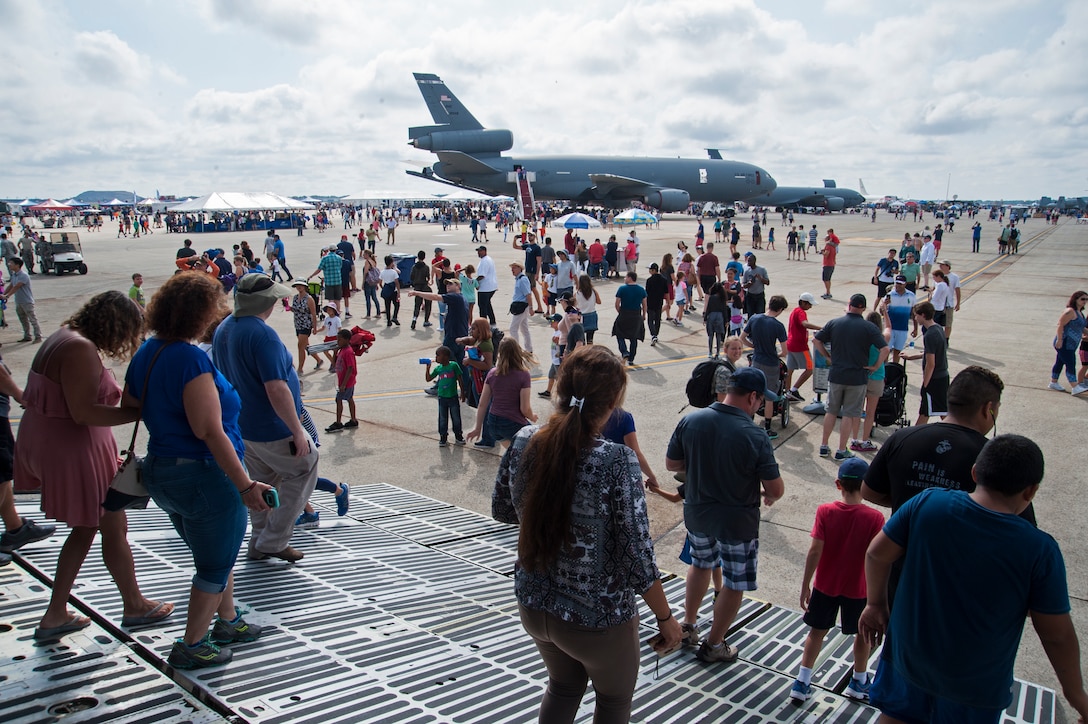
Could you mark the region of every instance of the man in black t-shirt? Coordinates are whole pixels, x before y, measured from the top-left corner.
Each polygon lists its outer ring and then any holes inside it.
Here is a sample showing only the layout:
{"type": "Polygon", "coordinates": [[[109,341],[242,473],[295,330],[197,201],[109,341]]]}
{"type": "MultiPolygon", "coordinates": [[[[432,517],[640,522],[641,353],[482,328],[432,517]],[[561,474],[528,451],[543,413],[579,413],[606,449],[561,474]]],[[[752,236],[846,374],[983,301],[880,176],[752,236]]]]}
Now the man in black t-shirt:
{"type": "Polygon", "coordinates": [[[923,363],[923,377],[920,388],[921,401],[916,425],[925,425],[933,415],[943,419],[947,414],[948,405],[949,373],[947,359],[947,343],[943,327],[934,321],[935,310],[931,302],[920,302],[914,306],[913,313],[915,322],[923,327],[923,352],[912,355],[902,355],[902,360],[914,360],[921,359],[923,363]]]}
{"type": "MultiPolygon", "coordinates": [[[[987,440],[986,435],[995,427],[1004,385],[997,373],[979,366],[969,366],[956,375],[948,388],[948,415],[940,423],[903,428],[894,432],[876,454],[865,477],[861,492],[864,499],[877,505],[890,507],[893,514],[911,498],[928,488],[937,487],[971,493],[976,488],[971,469],[987,440]]],[[[897,565],[889,582],[889,599],[893,599],[899,570],[897,565]]],[[[1036,526],[1036,519],[1033,506],[1029,506],[1020,516],[1036,526]]]]}
{"type": "Polygon", "coordinates": [[[649,275],[645,282],[647,313],[647,323],[651,338],[651,346],[657,345],[661,321],[661,313],[664,299],[668,292],[668,282],[660,273],[658,264],[654,263],[649,266],[649,275]]]}

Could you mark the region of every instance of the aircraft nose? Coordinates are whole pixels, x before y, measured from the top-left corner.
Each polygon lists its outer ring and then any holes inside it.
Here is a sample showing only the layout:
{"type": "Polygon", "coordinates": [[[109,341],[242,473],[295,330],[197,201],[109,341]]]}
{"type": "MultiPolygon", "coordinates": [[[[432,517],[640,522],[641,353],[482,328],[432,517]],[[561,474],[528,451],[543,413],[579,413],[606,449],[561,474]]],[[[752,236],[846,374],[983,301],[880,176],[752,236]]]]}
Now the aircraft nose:
{"type": "Polygon", "coordinates": [[[772,191],[777,188],[777,183],[773,176],[766,171],[762,171],[760,182],[761,190],[768,192],[772,191]]]}

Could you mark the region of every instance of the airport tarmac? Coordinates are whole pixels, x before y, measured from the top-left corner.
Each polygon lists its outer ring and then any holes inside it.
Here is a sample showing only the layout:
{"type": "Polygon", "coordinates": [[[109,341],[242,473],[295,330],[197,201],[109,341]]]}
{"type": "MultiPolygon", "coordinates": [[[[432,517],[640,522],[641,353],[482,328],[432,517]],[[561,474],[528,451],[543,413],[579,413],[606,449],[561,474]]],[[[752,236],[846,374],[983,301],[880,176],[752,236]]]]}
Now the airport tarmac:
{"type": "MultiPolygon", "coordinates": [[[[962,307],[956,318],[949,359],[952,375],[968,364],[983,364],[1001,375],[1006,385],[997,430],[1028,435],[1041,445],[1048,463],[1047,477],[1035,503],[1040,526],[1057,539],[1065,554],[1074,622],[1083,637],[1088,634],[1088,549],[1080,536],[1087,505],[1074,481],[1083,479],[1084,454],[1077,453],[1080,425],[1088,421],[1088,400],[1046,390],[1054,354],[1050,343],[1058,318],[1073,290],[1084,288],[1088,277],[1088,227],[1065,219],[1055,228],[1035,218],[1024,224],[1020,255],[999,258],[996,253],[997,222],[983,221],[983,253],[970,253],[970,223],[959,222],[955,233],[946,234],[942,250],[964,282],[962,307]]],[[[373,330],[378,340],[361,362],[356,394],[361,428],[322,437],[322,475],[354,484],[386,483],[487,515],[499,453],[471,448],[438,448],[435,401],[423,394],[424,380],[417,358],[430,356],[442,338],[436,327],[409,330],[411,305],[402,300],[401,328],[362,318],[366,307],[360,293],[353,300],[353,322],[373,330]]],[[[797,610],[801,576],[815,507],[834,498],[835,462],[817,457],[821,419],[804,414],[796,404],[789,426],[774,443],[786,486],[786,497],[762,512],[759,599],[797,610]]],[[[87,276],[31,277],[39,316],[46,334],[94,293],[110,288],[128,290],[132,272],[143,273],[148,296],[173,272],[174,253],[184,237],[162,231],[139,239],[115,239],[115,229],[80,235],[90,272],[87,276]]],[[[664,324],[659,345],[640,344],[637,367],[631,369],[625,407],[635,416],[640,445],[663,487],[673,483],[664,468],[664,450],[685,402],[683,388],[693,366],[706,356],[706,336],[701,326],[688,319],[683,330],[664,324]]],[[[876,289],[868,282],[877,261],[908,232],[922,231],[937,220],[900,221],[882,212],[875,223],[860,215],[797,216],[798,224],[817,225],[821,237],[832,226],[842,241],[832,290],[834,297],[811,310],[809,320],[820,323],[842,314],[849,295],[861,291],[872,301],[876,289]]],[[[756,252],[771,278],[768,294],[784,294],[793,306],[800,292],[822,293],[819,256],[810,255],[807,261],[786,261],[785,228],[769,215],[779,250],[756,252]]],[[[477,263],[468,227],[443,232],[440,225],[417,222],[398,226],[395,247],[380,241],[376,250],[412,253],[441,246],[456,264],[477,263]]],[[[650,495],[649,508],[660,568],[683,575],[683,566],[676,558],[683,536],[681,507],[650,495]]],[[[669,214],[658,229],[641,229],[640,274],[682,240],[694,249],[695,218],[669,214]]],[[[334,228],[322,233],[307,228],[303,237],[284,233],[288,265],[297,277],[315,270],[321,246],[337,242],[343,230],[334,228]]],[[[313,371],[311,362],[304,376],[306,403],[320,429],[333,420],[335,382],[325,370],[313,371]]],[[[1016,676],[1055,689],[1058,684],[1033,631],[1026,631],[1016,667],[1016,676]]],[[[494,304],[504,328],[512,284],[507,264],[522,257],[491,228],[488,246],[502,280],[494,304]]],[[[4,358],[18,380],[24,380],[36,346],[20,343],[14,311],[8,308],[8,328],[0,331],[4,358]]],[[[229,247],[245,238],[259,251],[263,232],[190,235],[194,248],[229,247]]],[[[537,316],[530,323],[540,365],[534,372],[534,392],[544,389],[549,325],[537,316]]],[[[616,280],[598,284],[603,301],[597,342],[616,349],[610,331],[616,280]]],[[[916,414],[921,366],[909,362],[908,417],[916,414]]],[[[291,315],[275,311],[270,321],[294,351],[291,315]]],[[[742,252],[748,248],[751,220],[741,215],[742,252]]],[[[626,231],[582,230],[588,240],[626,231]]],[[[550,404],[533,395],[534,410],[544,417],[550,404]]],[[[880,444],[891,430],[877,427],[873,439],[880,444]]],[[[1058,721],[1071,721],[1068,708],[1061,701],[1058,721]]],[[[555,246],[561,245],[563,229],[551,229],[555,246]]],[[[706,221],[707,238],[713,239],[712,222],[706,221]]],[[[468,430],[471,409],[462,409],[468,430]]],[[[683,601],[675,596],[671,602],[678,611],[683,601]]]]}

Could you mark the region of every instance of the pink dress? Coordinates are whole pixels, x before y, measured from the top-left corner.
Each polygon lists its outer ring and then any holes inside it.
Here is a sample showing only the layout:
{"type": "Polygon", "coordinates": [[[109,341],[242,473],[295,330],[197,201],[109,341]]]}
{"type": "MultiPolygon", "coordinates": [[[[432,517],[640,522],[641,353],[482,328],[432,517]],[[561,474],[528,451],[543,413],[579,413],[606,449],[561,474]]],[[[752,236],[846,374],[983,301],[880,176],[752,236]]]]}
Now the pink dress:
{"type": "MultiPolygon", "coordinates": [[[[101,504],[118,466],[118,449],[111,428],[80,425],[72,420],[61,386],[44,375],[31,370],[24,394],[25,411],[20,423],[16,445],[14,475],[21,489],[41,489],[41,510],[49,517],[72,526],[97,527],[103,511],[101,504]]],[[[97,399],[98,404],[116,406],[121,399],[122,389],[109,370],[101,367],[97,399]]],[[[63,329],[50,337],[60,337],[46,353],[50,355],[69,340],[64,337],[75,334],[63,329]]]]}

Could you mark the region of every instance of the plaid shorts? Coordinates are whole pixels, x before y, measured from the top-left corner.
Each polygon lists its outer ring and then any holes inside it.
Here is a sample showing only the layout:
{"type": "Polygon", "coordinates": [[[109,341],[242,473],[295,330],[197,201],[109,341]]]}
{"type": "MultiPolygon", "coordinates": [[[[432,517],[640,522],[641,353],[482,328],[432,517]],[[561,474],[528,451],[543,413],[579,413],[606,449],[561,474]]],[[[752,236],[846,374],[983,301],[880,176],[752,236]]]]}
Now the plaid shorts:
{"type": "Polygon", "coordinates": [[[731,590],[742,591],[757,590],[756,580],[759,540],[755,539],[744,541],[722,541],[713,537],[689,531],[687,534],[693,566],[703,569],[711,569],[720,564],[722,570],[724,585],[731,590]]]}

